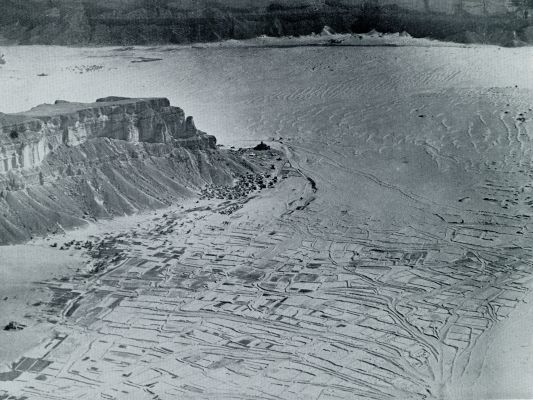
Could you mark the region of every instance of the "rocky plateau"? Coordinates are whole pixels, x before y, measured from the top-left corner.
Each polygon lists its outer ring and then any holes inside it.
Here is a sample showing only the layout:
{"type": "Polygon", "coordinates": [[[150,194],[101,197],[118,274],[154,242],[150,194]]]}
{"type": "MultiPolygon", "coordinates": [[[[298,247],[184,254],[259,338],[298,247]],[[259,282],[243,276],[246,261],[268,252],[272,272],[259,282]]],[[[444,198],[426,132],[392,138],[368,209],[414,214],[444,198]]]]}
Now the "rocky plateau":
{"type": "Polygon", "coordinates": [[[34,236],[57,232],[80,225],[95,219],[134,213],[141,210],[165,207],[174,201],[189,197],[207,184],[218,185],[232,183],[234,173],[250,172],[253,166],[241,160],[236,153],[217,149],[216,138],[196,129],[192,117],[186,117],[182,109],[171,106],[166,98],[148,98],[136,99],[108,97],[89,104],[62,101],[38,106],[24,113],[0,114],[0,237],[0,245],[27,240],[34,236]]]}

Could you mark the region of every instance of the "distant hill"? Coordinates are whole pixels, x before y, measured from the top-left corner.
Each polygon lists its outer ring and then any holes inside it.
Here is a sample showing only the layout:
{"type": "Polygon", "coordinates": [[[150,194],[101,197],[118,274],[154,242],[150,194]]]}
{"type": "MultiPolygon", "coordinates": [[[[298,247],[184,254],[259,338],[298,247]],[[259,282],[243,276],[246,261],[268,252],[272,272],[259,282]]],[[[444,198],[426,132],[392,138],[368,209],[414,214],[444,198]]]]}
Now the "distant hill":
{"type": "Polygon", "coordinates": [[[339,32],[364,32],[374,29],[386,32],[407,31],[413,35],[463,42],[477,42],[513,45],[533,42],[533,1],[527,0],[300,0],[0,0],[0,38],[4,43],[21,44],[99,45],[120,45],[168,43],[185,43],[248,38],[264,34],[273,36],[290,35],[303,35],[321,31],[325,24],[339,32]]]}

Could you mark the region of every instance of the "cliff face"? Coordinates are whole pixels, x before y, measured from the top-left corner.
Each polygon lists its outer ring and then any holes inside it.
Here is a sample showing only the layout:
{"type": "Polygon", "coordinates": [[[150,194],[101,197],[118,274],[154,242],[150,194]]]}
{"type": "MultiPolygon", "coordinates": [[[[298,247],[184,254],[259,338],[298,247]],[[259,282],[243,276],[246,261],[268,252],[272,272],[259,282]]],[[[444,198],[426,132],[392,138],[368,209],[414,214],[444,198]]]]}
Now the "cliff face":
{"type": "Polygon", "coordinates": [[[511,34],[516,31],[522,39],[531,42],[531,35],[521,33],[532,23],[533,5],[529,0],[258,0],[254,1],[242,0],[223,1],[219,0],[114,0],[110,1],[96,0],[0,0],[0,37],[14,43],[29,44],[56,44],[79,45],[179,43],[199,42],[233,38],[240,39],[263,35],[302,35],[320,32],[325,24],[340,32],[363,32],[375,28],[386,32],[406,30],[415,36],[423,35],[438,39],[460,39],[459,35],[475,31],[478,41],[493,42],[497,43],[503,41],[501,31],[511,34]]]}
{"type": "MultiPolygon", "coordinates": [[[[388,5],[395,5],[410,10],[429,13],[436,13],[455,14],[464,12],[472,15],[485,16],[500,16],[509,13],[513,13],[517,11],[519,7],[511,0],[380,0],[373,2],[381,6],[388,5]]],[[[355,0],[350,3],[363,3],[363,0],[355,0]]]]}
{"type": "Polygon", "coordinates": [[[169,105],[168,99],[140,99],[106,98],[90,104],[58,102],[53,105],[41,105],[25,113],[0,115],[0,240],[0,244],[26,240],[33,236],[83,224],[89,219],[128,214],[140,210],[167,206],[173,202],[190,196],[207,183],[223,184],[232,182],[234,176],[251,168],[234,154],[217,149],[215,138],[196,129],[192,118],[186,118],[183,110],[169,105]]]}
{"type": "Polygon", "coordinates": [[[29,169],[39,166],[45,157],[60,146],[76,146],[84,143],[88,140],[100,137],[104,137],[132,142],[167,143],[173,140],[189,138],[201,133],[194,128],[193,120],[186,120],[183,110],[175,107],[171,107],[167,99],[140,99],[106,98],[91,104],[70,103],[58,101],[53,105],[42,105],[22,114],[12,115],[4,115],[0,117],[0,173],[21,169],[29,169]]]}

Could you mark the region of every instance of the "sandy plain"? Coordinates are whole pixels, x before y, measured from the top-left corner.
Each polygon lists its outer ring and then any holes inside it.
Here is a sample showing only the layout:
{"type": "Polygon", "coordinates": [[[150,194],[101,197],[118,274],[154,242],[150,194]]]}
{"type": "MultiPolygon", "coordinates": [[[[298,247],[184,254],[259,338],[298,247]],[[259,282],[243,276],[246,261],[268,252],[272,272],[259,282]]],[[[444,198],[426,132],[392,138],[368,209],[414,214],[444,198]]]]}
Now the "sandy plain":
{"type": "Polygon", "coordinates": [[[452,46],[390,37],[383,47],[372,37],[368,46],[330,46],[331,37],[310,39],[305,43],[229,43],[219,46],[85,49],[38,47],[6,48],[0,90],[11,95],[0,98],[0,110],[12,112],[57,99],[85,101],[104,95],[165,96],[194,116],[199,128],[215,135],[224,145],[250,145],[266,139],[283,151],[287,161],[276,167],[280,183],[240,201],[232,214],[219,213],[234,203],[204,198],[197,206],[165,210],[122,229],[103,229],[90,237],[103,252],[84,256],[91,263],[106,262],[99,274],[73,275],[66,281],[50,279],[47,289],[64,297],[51,336],[10,365],[0,387],[8,395],[35,398],[248,398],[252,399],[531,398],[533,390],[528,384],[533,316],[524,300],[530,299],[533,195],[531,134],[533,49],[452,46]]]}

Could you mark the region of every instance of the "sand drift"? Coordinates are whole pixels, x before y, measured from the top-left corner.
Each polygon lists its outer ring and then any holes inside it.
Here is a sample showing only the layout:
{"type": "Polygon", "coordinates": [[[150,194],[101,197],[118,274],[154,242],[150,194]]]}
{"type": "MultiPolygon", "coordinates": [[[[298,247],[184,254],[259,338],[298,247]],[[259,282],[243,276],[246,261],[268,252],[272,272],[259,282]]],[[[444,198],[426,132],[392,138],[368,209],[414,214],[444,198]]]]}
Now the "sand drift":
{"type": "MultiPolygon", "coordinates": [[[[43,101],[42,89],[51,88],[47,96],[88,101],[110,91],[125,96],[167,97],[195,115],[197,123],[228,146],[268,142],[275,150],[234,152],[256,170],[236,181],[210,184],[188,203],[152,214],[140,215],[35,242],[35,246],[57,245],[57,254],[81,254],[88,263],[80,273],[42,283],[53,299],[44,305],[52,327],[46,340],[11,361],[0,376],[0,393],[33,398],[160,398],[371,399],[486,398],[485,384],[501,397],[532,397],[528,379],[500,382],[487,378],[499,357],[486,357],[507,327],[530,294],[533,233],[533,169],[531,49],[432,47],[351,47],[347,46],[265,47],[177,48],[84,49],[22,48],[5,50],[8,68],[0,89],[19,93],[25,79],[32,84],[22,96],[14,96],[13,104],[20,107],[43,101]],[[45,57],[31,65],[23,62],[31,53],[53,52],[57,62],[49,63],[45,57]],[[74,65],[103,65],[80,74],[74,65]],[[154,62],[131,63],[141,57],[162,59],[154,62]]],[[[518,362],[528,343],[507,343],[518,362]]],[[[38,327],[40,311],[35,317],[16,321],[38,327]]]]}

